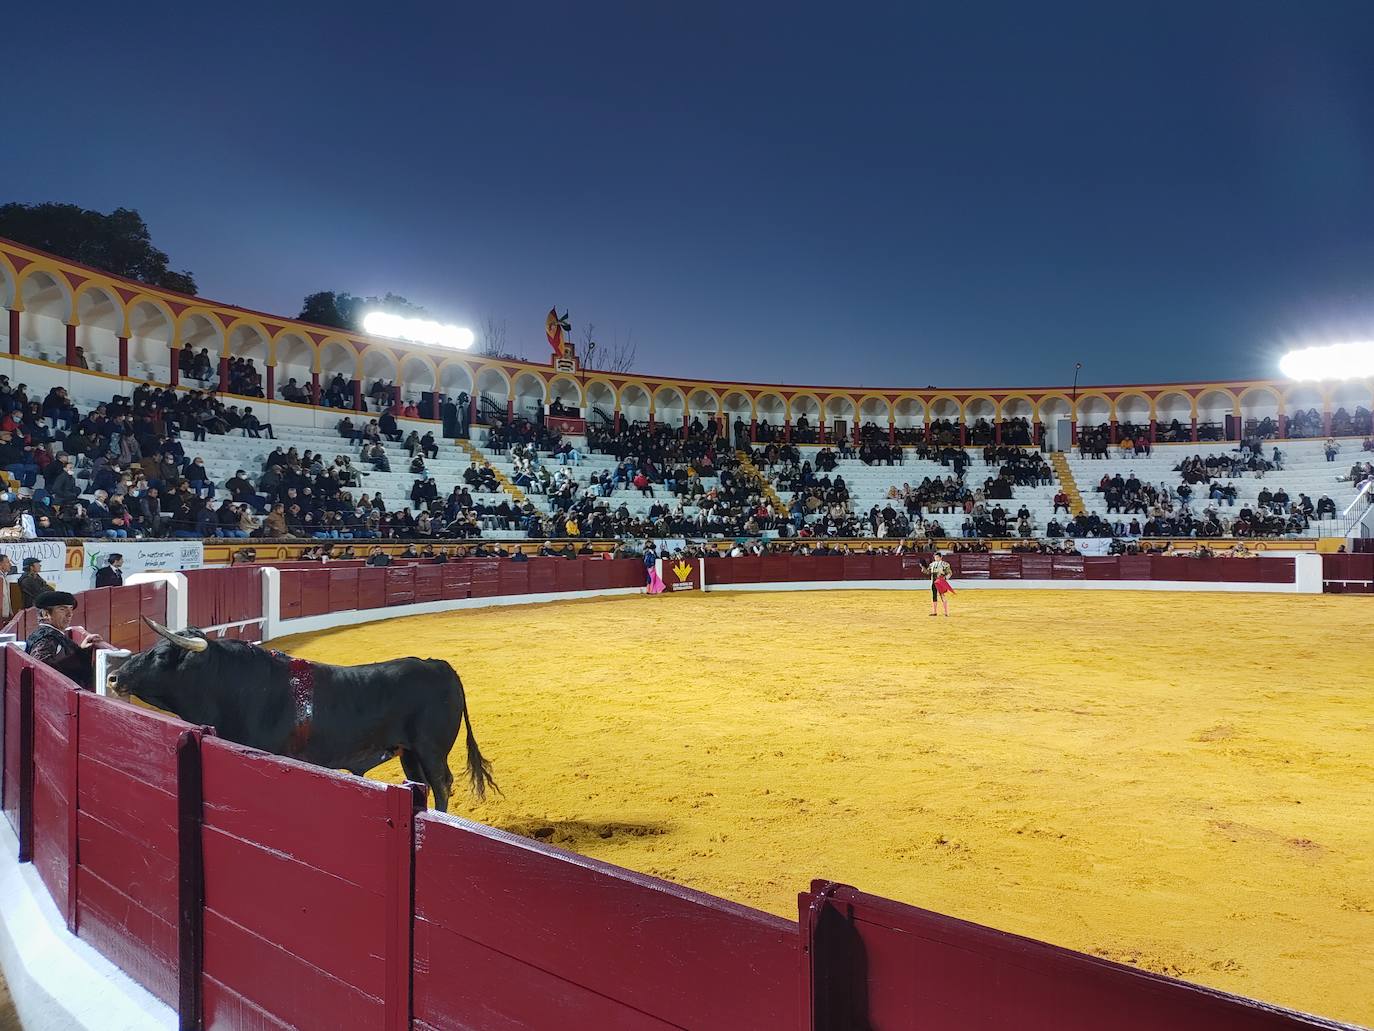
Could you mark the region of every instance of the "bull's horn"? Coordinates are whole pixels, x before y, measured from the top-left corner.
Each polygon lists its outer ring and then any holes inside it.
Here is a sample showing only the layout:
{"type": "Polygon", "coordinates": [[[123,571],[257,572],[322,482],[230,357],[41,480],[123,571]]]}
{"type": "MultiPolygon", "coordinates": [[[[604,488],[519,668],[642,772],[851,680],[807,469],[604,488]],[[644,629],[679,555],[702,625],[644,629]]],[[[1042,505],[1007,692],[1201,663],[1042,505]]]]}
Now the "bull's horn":
{"type": "Polygon", "coordinates": [[[179,634],[145,616],[143,618],[148,627],[160,636],[181,648],[193,652],[200,652],[207,649],[209,642],[203,638],[179,634]]]}

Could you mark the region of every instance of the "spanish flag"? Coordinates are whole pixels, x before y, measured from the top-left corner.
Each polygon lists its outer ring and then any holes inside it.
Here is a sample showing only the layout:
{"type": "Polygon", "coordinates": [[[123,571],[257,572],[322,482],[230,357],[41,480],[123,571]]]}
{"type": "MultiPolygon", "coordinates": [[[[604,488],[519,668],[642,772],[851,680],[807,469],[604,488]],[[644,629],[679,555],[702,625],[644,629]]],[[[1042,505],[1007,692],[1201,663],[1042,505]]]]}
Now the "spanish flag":
{"type": "Polygon", "coordinates": [[[563,354],[565,340],[562,325],[555,308],[551,308],[546,319],[546,335],[554,356],[557,357],[563,354]]]}

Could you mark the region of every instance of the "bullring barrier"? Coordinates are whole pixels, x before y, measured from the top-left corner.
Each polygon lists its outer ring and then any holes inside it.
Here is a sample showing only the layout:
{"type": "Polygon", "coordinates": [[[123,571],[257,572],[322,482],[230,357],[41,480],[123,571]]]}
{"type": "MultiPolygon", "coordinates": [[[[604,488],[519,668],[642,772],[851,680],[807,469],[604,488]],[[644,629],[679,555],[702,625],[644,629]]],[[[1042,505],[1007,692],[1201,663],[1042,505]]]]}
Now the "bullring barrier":
{"type": "MultiPolygon", "coordinates": [[[[212,1027],[544,1028],[560,1027],[852,1029],[856,1027],[1122,1029],[1335,1029],[1339,1025],[953,919],[820,880],[798,895],[799,921],[787,920],[455,817],[424,811],[419,790],[346,776],[218,740],[212,731],[84,691],[12,645],[4,648],[0,788],[5,819],[0,840],[32,864],[62,930],[92,946],[168,1008],[161,1026],[212,1027]]],[[[347,611],[377,618],[408,609],[437,589],[439,605],[501,597],[480,592],[525,587],[527,598],[545,598],[550,580],[578,595],[615,574],[606,563],[552,561],[584,569],[560,575],[556,567],[492,579],[484,565],[464,572],[322,570],[249,572],[299,600],[300,610],[281,625],[347,611]],[[379,597],[390,607],[356,608],[379,597]]],[[[242,627],[272,608],[247,590],[244,569],[187,578],[185,600],[168,587],[160,600],[242,627]]],[[[0,948],[18,997],[28,992],[23,941],[0,948]]]]}

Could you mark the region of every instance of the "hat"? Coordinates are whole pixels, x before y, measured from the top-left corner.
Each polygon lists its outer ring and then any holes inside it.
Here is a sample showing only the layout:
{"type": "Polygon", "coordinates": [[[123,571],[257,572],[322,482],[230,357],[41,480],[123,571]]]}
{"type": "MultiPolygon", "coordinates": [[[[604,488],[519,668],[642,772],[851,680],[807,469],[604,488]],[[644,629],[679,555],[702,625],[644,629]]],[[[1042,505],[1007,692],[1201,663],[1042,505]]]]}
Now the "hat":
{"type": "Polygon", "coordinates": [[[22,566],[26,570],[36,565],[41,566],[41,558],[31,556],[23,559],[22,566]]]}
{"type": "Polygon", "coordinates": [[[35,608],[45,610],[58,606],[65,606],[76,607],[76,599],[73,594],[61,591],[47,591],[38,595],[35,600],[35,608]]]}

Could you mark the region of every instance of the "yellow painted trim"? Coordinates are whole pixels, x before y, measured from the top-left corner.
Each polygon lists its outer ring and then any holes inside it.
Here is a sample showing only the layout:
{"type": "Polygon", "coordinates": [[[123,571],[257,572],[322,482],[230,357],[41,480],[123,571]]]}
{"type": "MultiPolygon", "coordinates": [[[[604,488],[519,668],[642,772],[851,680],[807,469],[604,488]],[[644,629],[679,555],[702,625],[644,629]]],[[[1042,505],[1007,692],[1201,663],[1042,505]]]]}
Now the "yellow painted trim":
{"type": "Polygon", "coordinates": [[[272,337],[263,324],[255,318],[247,316],[241,316],[225,327],[223,333],[221,357],[237,357],[241,356],[230,351],[229,341],[238,327],[245,325],[249,326],[257,330],[267,348],[269,358],[272,352],[272,337]]]}

